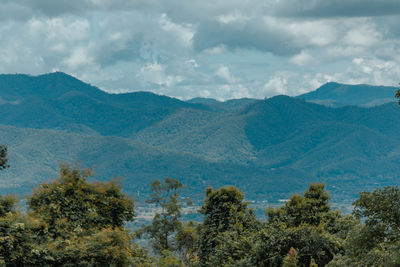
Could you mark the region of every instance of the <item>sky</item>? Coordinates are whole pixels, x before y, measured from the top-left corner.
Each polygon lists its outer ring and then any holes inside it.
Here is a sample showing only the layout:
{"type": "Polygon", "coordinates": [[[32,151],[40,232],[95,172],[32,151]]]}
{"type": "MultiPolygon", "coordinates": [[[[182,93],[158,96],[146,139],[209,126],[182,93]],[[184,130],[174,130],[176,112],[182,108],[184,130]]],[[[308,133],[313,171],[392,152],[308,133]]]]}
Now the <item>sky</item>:
{"type": "Polygon", "coordinates": [[[246,97],[263,98],[281,94],[296,95],[311,91],[330,81],[352,84],[367,84],[397,86],[400,80],[400,0],[191,0],[0,0],[0,73],[23,73],[35,75],[57,71],[65,72],[109,92],[149,91],[182,99],[205,97],[221,100],[246,97]]]}

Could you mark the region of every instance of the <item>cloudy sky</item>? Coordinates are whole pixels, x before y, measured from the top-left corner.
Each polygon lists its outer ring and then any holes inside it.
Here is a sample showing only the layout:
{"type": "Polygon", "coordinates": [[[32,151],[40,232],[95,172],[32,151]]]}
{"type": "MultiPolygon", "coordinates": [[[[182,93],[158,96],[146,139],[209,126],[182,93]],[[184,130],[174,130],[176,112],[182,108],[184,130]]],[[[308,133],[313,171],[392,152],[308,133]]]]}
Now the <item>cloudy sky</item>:
{"type": "Polygon", "coordinates": [[[34,75],[56,71],[63,71],[110,92],[149,91],[185,99],[199,96],[223,99],[247,97],[262,98],[280,94],[297,95],[314,89],[328,81],[385,85],[397,85],[400,81],[400,0],[201,0],[58,0],[0,0],[0,73],[26,73],[34,75]]]}

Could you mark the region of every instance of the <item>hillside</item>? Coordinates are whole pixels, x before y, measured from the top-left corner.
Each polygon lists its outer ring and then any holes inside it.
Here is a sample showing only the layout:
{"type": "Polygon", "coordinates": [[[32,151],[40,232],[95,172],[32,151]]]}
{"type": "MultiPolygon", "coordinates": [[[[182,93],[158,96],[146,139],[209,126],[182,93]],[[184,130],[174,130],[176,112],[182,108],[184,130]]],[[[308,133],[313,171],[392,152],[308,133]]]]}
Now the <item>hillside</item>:
{"type": "Polygon", "coordinates": [[[94,166],[98,180],[121,176],[125,190],[137,198],[142,198],[152,180],[169,176],[179,178],[187,184],[195,197],[202,198],[205,186],[238,185],[250,199],[265,200],[274,200],[287,197],[306,188],[310,182],[317,181],[327,182],[337,202],[349,202],[360,191],[383,185],[397,184],[399,180],[400,138],[400,112],[395,102],[369,108],[352,106],[334,108],[307,102],[299,98],[279,96],[263,100],[246,99],[221,102],[197,99],[188,102],[144,92],[121,94],[109,94],[63,73],[55,73],[35,77],[24,75],[0,75],[0,115],[0,142],[9,146],[11,168],[1,173],[0,186],[2,194],[17,188],[19,193],[24,194],[33,186],[56,175],[58,163],[79,161],[82,166],[94,166]]]}
{"type": "MultiPolygon", "coordinates": [[[[118,137],[91,136],[67,133],[54,130],[21,129],[11,126],[0,125],[0,131],[3,142],[9,146],[9,156],[11,168],[3,171],[0,183],[0,193],[18,192],[22,196],[39,183],[53,178],[57,175],[59,162],[72,163],[77,161],[83,166],[92,166],[96,174],[96,179],[107,180],[113,177],[121,177],[125,190],[131,195],[140,199],[142,194],[147,192],[148,186],[153,179],[167,177],[178,177],[186,184],[190,185],[190,192],[196,200],[203,197],[203,189],[208,186],[218,187],[229,184],[234,185],[243,184],[243,177],[249,177],[250,184],[244,185],[245,190],[261,193],[259,184],[263,183],[271,185],[263,193],[265,197],[271,197],[279,198],[286,194],[285,190],[280,187],[271,177],[278,177],[265,175],[268,170],[254,165],[251,169],[248,165],[211,161],[188,153],[169,151],[148,146],[132,140],[118,137]],[[268,191],[271,195],[265,196],[268,191]]],[[[286,170],[286,172],[298,177],[296,171],[286,170]]],[[[297,190],[304,188],[300,182],[296,186],[297,190]]]]}
{"type": "Polygon", "coordinates": [[[113,135],[129,137],[139,130],[161,120],[170,114],[182,108],[204,109],[205,107],[199,104],[192,104],[180,101],[176,99],[164,96],[160,96],[147,92],[140,92],[121,94],[109,94],[64,73],[57,72],[38,76],[18,75],[0,75],[0,123],[20,127],[27,127],[41,129],[55,129],[86,134],[113,135]]]}

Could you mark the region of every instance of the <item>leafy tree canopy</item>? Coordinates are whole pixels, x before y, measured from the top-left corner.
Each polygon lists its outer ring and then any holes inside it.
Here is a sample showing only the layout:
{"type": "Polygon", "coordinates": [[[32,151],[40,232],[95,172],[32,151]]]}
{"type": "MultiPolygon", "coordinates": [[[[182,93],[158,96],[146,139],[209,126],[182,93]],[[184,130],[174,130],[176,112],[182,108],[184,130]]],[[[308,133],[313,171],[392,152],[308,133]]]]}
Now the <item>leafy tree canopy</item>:
{"type": "Polygon", "coordinates": [[[366,266],[400,266],[400,189],[396,186],[375,189],[373,192],[359,192],[359,198],[353,203],[354,207],[353,215],[359,219],[363,219],[364,223],[358,225],[352,230],[345,243],[345,255],[338,257],[332,262],[331,266],[347,266],[351,265],[366,266]]]}
{"type": "Polygon", "coordinates": [[[225,187],[218,189],[208,188],[206,191],[206,196],[204,204],[199,211],[204,215],[204,222],[200,229],[200,234],[197,246],[200,266],[235,266],[246,265],[248,255],[251,248],[251,236],[256,233],[260,226],[252,210],[248,208],[248,203],[244,201],[244,194],[235,187],[225,187]]]}
{"type": "Polygon", "coordinates": [[[136,266],[150,267],[152,261],[143,250],[132,244],[131,236],[124,227],[124,222],[133,220],[134,214],[134,205],[132,200],[122,193],[119,184],[115,181],[101,183],[87,182],[91,170],[81,170],[77,167],[73,168],[62,164],[59,177],[52,182],[41,184],[27,201],[29,212],[26,216],[15,210],[13,198],[0,198],[0,248],[0,264],[8,266],[136,266]]]}
{"type": "Polygon", "coordinates": [[[256,255],[252,263],[258,266],[269,265],[294,264],[295,260],[299,266],[309,266],[313,261],[319,266],[323,266],[330,262],[335,255],[343,250],[343,243],[349,231],[355,223],[351,217],[344,217],[337,211],[332,210],[329,203],[329,194],[325,190],[325,185],[316,183],[310,185],[303,195],[296,194],[283,206],[275,209],[271,207],[266,210],[267,218],[267,222],[264,229],[257,235],[257,239],[255,247],[256,255]]]}
{"type": "Polygon", "coordinates": [[[96,182],[91,183],[87,181],[92,172],[88,169],[80,170],[78,167],[72,168],[66,165],[60,165],[60,175],[53,182],[41,184],[33,193],[27,202],[29,209],[33,212],[31,216],[37,216],[47,224],[49,232],[52,233],[54,238],[60,236],[67,237],[69,233],[89,232],[94,231],[108,227],[122,227],[124,222],[133,220],[134,216],[134,207],[133,200],[122,193],[120,185],[114,180],[102,183],[96,182]]]}

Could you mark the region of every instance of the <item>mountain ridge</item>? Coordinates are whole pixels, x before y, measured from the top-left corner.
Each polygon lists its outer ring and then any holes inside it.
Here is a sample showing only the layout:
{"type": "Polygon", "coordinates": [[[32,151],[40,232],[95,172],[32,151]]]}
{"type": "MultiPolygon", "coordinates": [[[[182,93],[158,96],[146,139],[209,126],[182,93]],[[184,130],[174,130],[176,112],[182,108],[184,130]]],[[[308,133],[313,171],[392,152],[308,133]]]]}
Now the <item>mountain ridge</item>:
{"type": "Polygon", "coordinates": [[[1,142],[9,145],[11,169],[4,172],[0,183],[1,191],[6,192],[17,186],[23,194],[28,190],[27,183],[36,184],[55,175],[59,161],[73,162],[78,159],[84,167],[96,166],[100,179],[106,179],[113,175],[124,176],[123,184],[129,194],[146,193],[151,180],[168,176],[179,178],[191,188],[193,194],[200,197],[206,186],[238,185],[251,199],[280,199],[305,189],[309,182],[326,182],[338,201],[350,201],[361,188],[366,190],[373,187],[398,183],[400,168],[397,163],[400,158],[400,112],[396,103],[388,103],[372,107],[347,106],[333,107],[311,103],[300,97],[277,96],[262,100],[252,99],[229,100],[224,102],[194,103],[145,92],[138,92],[122,94],[109,94],[65,74],[59,73],[41,77],[44,81],[29,83],[29,76],[0,76],[0,126],[1,142]],[[55,88],[52,95],[45,97],[39,96],[51,88],[55,88]],[[25,86],[17,92],[13,91],[16,86],[25,86]],[[14,77],[17,81],[10,81],[10,77],[14,77]],[[45,88],[37,89],[42,84],[45,88]]]}
{"type": "Polygon", "coordinates": [[[397,87],[385,86],[375,86],[364,84],[357,84],[353,85],[336,83],[337,82],[328,82],[314,91],[303,94],[297,97],[312,102],[333,107],[340,107],[348,105],[356,105],[366,107],[372,107],[396,101],[394,97],[395,93],[398,89],[397,87]]]}

